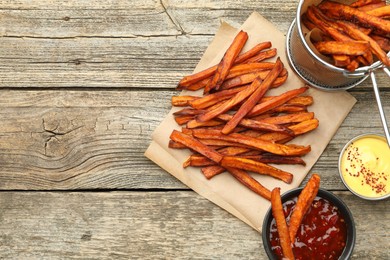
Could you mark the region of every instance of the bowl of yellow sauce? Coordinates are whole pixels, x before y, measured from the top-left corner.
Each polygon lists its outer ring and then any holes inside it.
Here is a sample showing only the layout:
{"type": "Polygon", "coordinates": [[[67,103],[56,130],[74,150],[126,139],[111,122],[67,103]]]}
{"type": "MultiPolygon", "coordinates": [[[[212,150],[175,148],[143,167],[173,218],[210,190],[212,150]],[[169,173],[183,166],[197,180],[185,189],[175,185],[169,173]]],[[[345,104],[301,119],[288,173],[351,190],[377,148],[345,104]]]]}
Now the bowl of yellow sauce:
{"type": "Polygon", "coordinates": [[[378,200],[390,197],[390,149],[384,136],[373,134],[365,134],[356,137],[347,143],[340,153],[339,162],[339,172],[344,185],[354,194],[364,199],[373,200],[378,200]]]}

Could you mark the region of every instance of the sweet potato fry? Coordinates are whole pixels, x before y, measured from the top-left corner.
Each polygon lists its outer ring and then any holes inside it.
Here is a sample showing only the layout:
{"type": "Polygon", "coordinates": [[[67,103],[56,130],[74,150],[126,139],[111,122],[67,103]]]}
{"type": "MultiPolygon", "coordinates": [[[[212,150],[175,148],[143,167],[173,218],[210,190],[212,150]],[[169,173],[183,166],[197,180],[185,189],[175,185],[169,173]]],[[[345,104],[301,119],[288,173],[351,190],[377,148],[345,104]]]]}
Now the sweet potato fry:
{"type": "MultiPolygon", "coordinates": [[[[212,76],[213,76],[217,69],[218,65],[219,64],[216,65],[211,67],[197,73],[183,77],[179,83],[178,86],[180,88],[184,88],[189,86],[197,82],[208,78],[212,76]]],[[[241,63],[254,56],[258,53],[263,50],[271,47],[272,46],[271,42],[267,41],[268,42],[263,42],[258,44],[248,51],[239,55],[236,59],[234,63],[236,64],[241,63]]]]}
{"type": "Polygon", "coordinates": [[[226,168],[227,171],[239,181],[254,192],[268,200],[272,199],[271,198],[271,194],[270,190],[269,190],[263,186],[246,172],[242,170],[234,168],[226,168]]]}
{"type": "Polygon", "coordinates": [[[245,85],[253,82],[256,78],[260,78],[261,80],[265,79],[269,72],[270,71],[254,71],[256,72],[252,72],[244,74],[238,76],[227,80],[222,84],[220,88],[221,90],[225,90],[233,88],[239,86],[245,85]]]}
{"type": "Polygon", "coordinates": [[[216,93],[206,95],[200,98],[189,101],[189,105],[194,108],[197,109],[203,109],[211,106],[223,100],[230,98],[236,94],[237,93],[245,89],[247,87],[243,86],[245,87],[240,87],[221,91],[215,92],[216,93]]]}
{"type": "Polygon", "coordinates": [[[356,70],[359,66],[359,62],[356,60],[352,60],[354,61],[350,61],[352,62],[346,66],[346,69],[352,72],[356,70]]]}
{"type": "MultiPolygon", "coordinates": [[[[212,166],[217,165],[217,164],[209,159],[202,155],[197,154],[193,154],[189,156],[183,165],[183,167],[193,166],[196,167],[212,166]]],[[[258,161],[263,162],[262,159],[261,155],[255,155],[251,156],[246,156],[241,158],[255,159],[258,159],[258,161]]],[[[266,162],[268,162],[267,158],[263,160],[266,162]]],[[[291,158],[289,157],[283,157],[279,156],[282,158],[291,158]]],[[[300,158],[298,157],[291,157],[294,158],[300,158]]],[[[270,158],[271,161],[274,158],[270,158]]],[[[275,160],[276,162],[276,157],[275,160]]]]}
{"type": "Polygon", "coordinates": [[[183,125],[192,120],[196,117],[192,115],[182,115],[180,116],[175,116],[174,118],[177,124],[179,125],[183,125]]]}
{"type": "MultiPolygon", "coordinates": [[[[208,106],[205,110],[204,108],[204,113],[201,114],[203,114],[210,111],[214,110],[220,107],[226,106],[234,96],[229,99],[223,100],[221,100],[221,101],[214,104],[209,107],[208,106]]],[[[248,85],[246,86],[242,86],[244,89],[245,90],[248,85]]],[[[233,106],[232,108],[233,110],[235,106],[233,106]]]]}
{"type": "Polygon", "coordinates": [[[381,1],[378,3],[374,3],[365,5],[357,8],[360,11],[366,12],[376,9],[380,7],[382,7],[386,5],[386,2],[385,1],[381,1]]]}
{"type": "MultiPolygon", "coordinates": [[[[262,132],[255,130],[253,130],[249,129],[244,131],[238,132],[236,132],[241,134],[243,135],[255,138],[257,138],[264,134],[266,132],[262,132]]],[[[262,150],[257,150],[260,151],[262,150]]]]}
{"type": "MultiPolygon", "coordinates": [[[[282,105],[277,107],[269,111],[269,112],[284,113],[294,113],[303,112],[307,112],[307,107],[303,105],[294,105],[284,104],[282,105]]],[[[265,114],[261,114],[260,116],[264,115],[265,114]]]]}
{"type": "Polygon", "coordinates": [[[390,60],[387,56],[385,52],[381,49],[377,42],[370,37],[360,31],[355,25],[345,21],[337,21],[337,24],[344,29],[346,33],[357,40],[360,40],[369,42],[371,51],[376,55],[381,62],[387,66],[390,66],[390,60]]]}
{"type": "Polygon", "coordinates": [[[380,47],[380,48],[386,52],[389,52],[390,50],[390,39],[388,38],[373,34],[372,33],[371,37],[374,41],[375,40],[380,47]]]}
{"type": "MultiPolygon", "coordinates": [[[[294,136],[302,135],[303,134],[312,131],[318,127],[319,123],[318,119],[313,119],[305,121],[304,121],[295,125],[293,125],[289,127],[288,128],[294,132],[294,136]]],[[[291,136],[281,133],[266,133],[264,134],[259,136],[259,138],[267,141],[280,143],[284,143],[290,140],[291,140],[291,136]]]]}
{"type": "Polygon", "coordinates": [[[215,162],[219,163],[222,159],[223,156],[214,150],[198,141],[198,140],[192,137],[182,133],[174,129],[170,136],[170,139],[174,141],[182,144],[186,146],[190,149],[195,151],[205,156],[215,162]]]}
{"type": "Polygon", "coordinates": [[[216,165],[216,163],[202,155],[197,154],[193,154],[192,156],[191,154],[183,164],[183,167],[193,166],[197,167],[201,167],[208,166],[216,165]]]}
{"type": "MultiPolygon", "coordinates": [[[[286,127],[285,127],[272,123],[263,122],[249,119],[242,119],[239,123],[240,126],[243,126],[248,128],[262,131],[273,132],[277,132],[284,133],[289,135],[293,135],[292,131],[286,127]]],[[[223,114],[218,116],[218,119],[229,122],[231,120],[232,120],[233,116],[228,114],[223,114]]]]}
{"type": "Polygon", "coordinates": [[[182,127],[181,131],[182,133],[187,135],[192,136],[192,129],[189,129],[185,127],[182,127]]]}
{"type": "Polygon", "coordinates": [[[259,174],[271,176],[284,182],[288,184],[292,182],[293,176],[292,174],[281,170],[266,164],[250,159],[238,157],[228,156],[224,156],[220,163],[222,167],[226,168],[229,167],[236,168],[248,171],[259,173],[259,174]]]}
{"type": "Polygon", "coordinates": [[[314,101],[312,96],[297,96],[299,97],[295,97],[289,100],[286,104],[293,105],[297,105],[308,106],[312,105],[314,101]]]}
{"type": "Polygon", "coordinates": [[[331,1],[324,1],[320,3],[319,8],[327,14],[333,18],[337,19],[354,20],[360,24],[365,25],[365,27],[369,26],[387,34],[390,34],[390,21],[385,20],[368,14],[352,7],[342,4],[331,1]]]}
{"type": "MultiPolygon", "coordinates": [[[[296,105],[309,106],[313,104],[313,100],[314,101],[312,96],[297,96],[293,98],[286,102],[287,105],[296,105]]],[[[277,96],[269,96],[262,98],[260,101],[260,103],[271,100],[272,99],[276,97],[277,96]]]]}
{"type": "Polygon", "coordinates": [[[293,260],[295,259],[292,248],[291,243],[292,245],[291,240],[289,234],[289,229],[287,225],[286,219],[285,219],[283,207],[280,194],[280,188],[274,188],[271,193],[271,204],[272,214],[275,220],[282,250],[284,258],[282,259],[286,259],[293,260]]]}
{"type": "Polygon", "coordinates": [[[265,118],[259,120],[260,122],[278,125],[282,124],[297,123],[312,119],[313,117],[314,119],[314,112],[306,112],[302,113],[296,113],[285,115],[278,116],[265,118]]]}
{"type": "Polygon", "coordinates": [[[305,92],[308,88],[307,86],[291,90],[284,93],[272,99],[254,106],[250,112],[248,114],[249,117],[252,117],[261,114],[270,110],[285,103],[289,100],[305,92]]]}
{"type": "Polygon", "coordinates": [[[370,45],[368,42],[362,41],[351,41],[347,42],[333,41],[322,41],[324,42],[320,42],[314,43],[314,45],[319,52],[323,54],[351,55],[354,56],[362,55],[369,51],[370,45]]]}
{"type": "Polygon", "coordinates": [[[292,157],[280,156],[269,154],[271,155],[265,154],[261,155],[241,155],[241,157],[245,158],[250,159],[264,163],[279,164],[293,164],[293,165],[297,164],[305,166],[306,164],[306,162],[300,157],[292,157]]]}
{"type": "MultiPolygon", "coordinates": [[[[284,74],[283,76],[280,76],[276,78],[276,79],[271,86],[271,88],[276,88],[280,86],[285,83],[288,77],[288,74],[284,74]]],[[[282,72],[284,71],[283,69],[282,72]]]]}
{"type": "MultiPolygon", "coordinates": [[[[278,113],[276,112],[269,111],[266,113],[264,113],[255,117],[250,118],[253,120],[258,120],[274,116],[278,115],[278,113]]],[[[250,131],[249,128],[248,131],[250,131]]]]}
{"type": "Polygon", "coordinates": [[[254,63],[249,63],[239,64],[234,66],[230,69],[229,73],[226,78],[226,80],[229,79],[236,77],[243,74],[259,71],[264,70],[270,70],[274,67],[275,63],[273,62],[256,62],[254,63]]]}
{"type": "MultiPolygon", "coordinates": [[[[355,61],[360,64],[365,65],[363,66],[367,66],[371,64],[372,64],[373,60],[373,56],[371,50],[369,53],[368,51],[370,57],[369,57],[371,61],[367,61],[367,59],[362,56],[357,56],[355,60],[351,61],[351,63],[355,61]]],[[[348,67],[350,64],[347,65],[347,66],[348,67]]]]}
{"type": "Polygon", "coordinates": [[[184,87],[179,86],[175,89],[179,90],[186,89],[186,90],[195,91],[199,90],[205,87],[207,84],[211,79],[211,77],[208,78],[204,79],[203,79],[192,84],[188,86],[184,87]]]}
{"type": "Polygon", "coordinates": [[[205,145],[210,146],[221,148],[222,147],[236,146],[250,149],[250,146],[248,146],[244,144],[239,144],[229,141],[225,140],[221,140],[213,139],[212,138],[208,139],[204,138],[205,139],[199,139],[198,141],[205,145]]]}
{"type": "Polygon", "coordinates": [[[214,66],[213,66],[201,71],[194,74],[189,75],[182,78],[179,83],[177,87],[178,90],[182,89],[186,89],[190,86],[200,81],[205,80],[207,85],[208,78],[214,75],[215,72],[218,66],[218,64],[214,66]]]}
{"type": "MultiPolygon", "coordinates": [[[[225,82],[221,85],[220,90],[224,90],[251,83],[257,78],[259,78],[263,80],[265,79],[269,72],[270,71],[262,71],[258,71],[252,72],[245,74],[240,75],[234,78],[229,79],[224,81],[225,82]]],[[[287,71],[284,67],[282,71],[277,78],[273,83],[271,87],[274,88],[281,86],[286,80],[288,76],[288,72],[287,71]]]]}
{"type": "Polygon", "coordinates": [[[245,117],[247,113],[251,110],[264,95],[271,86],[278,76],[283,69],[283,65],[280,59],[278,58],[274,67],[268,74],[264,80],[259,86],[250,96],[243,104],[230,120],[229,120],[225,126],[222,130],[222,133],[226,134],[231,133],[236,126],[240,123],[241,119],[245,117]]]}
{"type": "MultiPolygon", "coordinates": [[[[361,41],[367,41],[366,38],[357,38],[348,33],[345,34],[345,29],[336,22],[329,17],[328,17],[320,10],[324,10],[329,16],[335,10],[329,10],[325,8],[320,9],[315,6],[310,6],[306,13],[307,17],[326,34],[331,36],[334,40],[344,42],[339,44],[351,44],[346,42],[361,41]]],[[[334,54],[339,52],[334,47],[332,56],[334,61],[334,65],[340,67],[345,68],[350,71],[353,71],[358,68],[360,64],[367,66],[373,63],[372,47],[370,50],[363,53],[362,56],[357,55],[350,56],[346,55],[334,54]]],[[[371,28],[357,27],[361,34],[370,34],[372,30],[371,28]]],[[[340,54],[343,49],[347,54],[347,51],[355,50],[354,48],[349,47],[345,48],[339,48],[340,54]]],[[[330,43],[319,42],[321,43],[314,43],[321,45],[332,44],[330,43]]],[[[325,54],[330,54],[330,52],[322,50],[319,51],[325,54]]],[[[320,7],[327,4],[325,3],[321,3],[320,7]]],[[[344,9],[344,5],[341,5],[340,9],[344,9]]],[[[332,15],[337,17],[337,14],[332,15]]]]}
{"type": "Polygon", "coordinates": [[[315,6],[309,6],[306,13],[307,17],[322,31],[330,36],[335,40],[344,42],[353,40],[353,39],[339,31],[335,26],[335,25],[328,20],[329,18],[325,16],[319,8],[315,6]]]}
{"type": "MultiPolygon", "coordinates": [[[[322,12],[318,7],[312,6],[313,10],[317,17],[318,17],[324,21],[330,26],[338,30],[342,33],[343,33],[343,29],[336,24],[335,25],[335,20],[329,17],[322,12]]],[[[372,28],[360,27],[360,29],[363,33],[367,35],[371,33],[372,32],[372,28]]],[[[337,39],[335,40],[339,40],[341,39],[337,39]]]]}
{"type": "Polygon", "coordinates": [[[258,78],[252,82],[252,84],[243,90],[239,92],[234,96],[221,105],[216,108],[212,110],[209,110],[204,114],[198,116],[197,119],[200,122],[204,122],[210,120],[227,111],[236,105],[240,103],[253,93],[258,87],[261,83],[261,80],[258,78]]]}
{"type": "Polygon", "coordinates": [[[249,59],[248,59],[243,63],[250,63],[259,62],[276,56],[277,52],[277,49],[275,48],[274,48],[260,52],[256,55],[254,56],[249,59]]]}
{"type": "Polygon", "coordinates": [[[289,129],[291,129],[293,131],[295,136],[301,135],[305,133],[309,132],[317,128],[319,124],[319,123],[318,119],[314,118],[313,119],[305,121],[302,122],[295,125],[290,126],[289,129]]]}
{"type": "Polygon", "coordinates": [[[246,52],[238,56],[235,61],[235,64],[241,63],[245,61],[254,56],[260,52],[264,50],[272,47],[272,43],[269,41],[265,41],[267,42],[262,42],[256,45],[246,52]]]}
{"type": "Polygon", "coordinates": [[[182,95],[184,96],[172,96],[171,101],[172,106],[183,107],[188,106],[190,101],[193,100],[200,98],[196,96],[186,96],[182,95]]]}
{"type": "Polygon", "coordinates": [[[248,38],[248,34],[241,30],[237,35],[225,53],[225,54],[218,66],[212,78],[206,85],[204,89],[204,93],[209,93],[210,90],[214,89],[218,90],[220,86],[223,82],[228,74],[231,67],[233,66],[234,62],[244,46],[248,38]]]}
{"type": "Polygon", "coordinates": [[[210,166],[206,166],[201,168],[201,171],[204,176],[208,179],[210,179],[217,175],[218,175],[226,171],[227,170],[223,167],[218,165],[212,165],[210,166]]]}
{"type": "Polygon", "coordinates": [[[334,55],[332,56],[334,61],[335,66],[340,67],[344,67],[348,66],[351,62],[351,57],[347,55],[334,55]]]}
{"type": "Polygon", "coordinates": [[[316,174],[313,174],[301,192],[299,196],[295,207],[289,221],[289,235],[291,241],[295,241],[296,234],[302,221],[304,217],[311,205],[318,192],[320,184],[320,176],[316,174]]]}
{"type": "Polygon", "coordinates": [[[197,128],[201,127],[212,126],[218,126],[223,124],[223,122],[222,121],[214,120],[210,120],[203,122],[199,122],[195,119],[193,119],[186,122],[186,127],[189,129],[197,128]]]}
{"type": "Polygon", "coordinates": [[[214,165],[210,166],[207,166],[202,168],[201,171],[204,176],[208,179],[210,179],[219,174],[220,174],[227,170],[226,169],[218,165],[214,165]]]}
{"type": "MultiPolygon", "coordinates": [[[[169,142],[168,147],[174,149],[188,149],[188,147],[180,143],[176,142],[172,140],[169,140],[169,142]]],[[[219,146],[215,146],[209,145],[209,149],[210,148],[214,150],[218,149],[221,147],[219,146]]],[[[247,149],[249,148],[244,148],[247,149]]]]}
{"type": "Polygon", "coordinates": [[[213,130],[193,129],[193,135],[198,138],[203,139],[212,139],[223,140],[246,145],[250,147],[275,154],[287,156],[301,156],[307,154],[311,150],[310,146],[304,146],[286,145],[278,144],[263,140],[259,138],[255,138],[247,136],[237,133],[232,133],[227,135],[223,134],[218,130],[213,130]]]}
{"type": "Polygon", "coordinates": [[[188,116],[192,115],[193,116],[198,115],[202,113],[205,113],[203,112],[205,111],[196,109],[190,108],[184,108],[182,109],[177,111],[172,114],[175,116],[188,116]]]}
{"type": "Polygon", "coordinates": [[[365,65],[369,65],[373,63],[374,61],[373,54],[371,50],[367,52],[361,56],[357,56],[356,59],[356,60],[365,65]],[[361,60],[359,59],[360,57],[361,59],[361,60]]]}
{"type": "Polygon", "coordinates": [[[351,7],[360,7],[370,4],[379,3],[383,1],[381,0],[358,0],[350,4],[351,7]]]}
{"type": "MultiPolygon", "coordinates": [[[[231,147],[225,147],[218,150],[218,152],[222,154],[223,155],[227,155],[232,156],[239,155],[245,153],[249,151],[253,151],[253,150],[246,148],[234,146],[229,146],[231,147]]],[[[260,151],[255,151],[258,152],[260,151]]]]}
{"type": "MultiPolygon", "coordinates": [[[[238,64],[233,66],[226,77],[225,81],[242,75],[245,74],[257,72],[259,71],[270,70],[273,68],[274,64],[273,62],[253,62],[255,63],[242,64],[238,64]]],[[[194,83],[186,87],[181,87],[177,89],[185,89],[195,91],[205,87],[207,84],[211,79],[211,77],[209,77],[194,83]]],[[[264,75],[263,78],[265,77],[266,73],[261,73],[261,75],[264,75]]],[[[250,82],[252,81],[247,81],[250,82]]]]}
{"type": "Polygon", "coordinates": [[[184,145],[180,143],[176,142],[172,140],[169,140],[169,142],[168,147],[174,149],[186,149],[188,148],[184,145]]]}
{"type": "MultiPolygon", "coordinates": [[[[264,163],[283,164],[298,164],[305,165],[306,163],[299,157],[293,157],[279,156],[271,154],[264,155],[258,155],[257,158],[251,158],[259,161],[264,163]]],[[[244,158],[247,156],[242,154],[247,154],[248,152],[252,153],[257,151],[250,150],[249,148],[239,147],[226,147],[218,150],[221,154],[233,156],[237,155],[244,158]]],[[[223,167],[216,165],[211,166],[207,166],[202,168],[201,170],[204,175],[208,180],[215,176],[225,171],[223,167]]]]}
{"type": "Polygon", "coordinates": [[[385,5],[385,6],[368,11],[366,13],[373,16],[380,17],[385,17],[390,16],[390,5],[385,5]]]}
{"type": "Polygon", "coordinates": [[[302,22],[309,31],[313,30],[314,29],[316,28],[320,29],[315,25],[317,24],[315,24],[308,18],[307,13],[303,13],[305,14],[302,14],[301,19],[302,22]]]}
{"type": "MultiPolygon", "coordinates": [[[[242,159],[249,159],[262,163],[267,164],[271,163],[272,164],[283,164],[298,165],[296,164],[302,165],[306,165],[305,161],[300,157],[291,157],[281,156],[270,154],[265,154],[261,155],[242,155],[236,156],[237,158],[242,159]]],[[[215,165],[217,164],[214,162],[202,155],[196,154],[192,154],[194,155],[189,156],[185,162],[185,164],[184,162],[185,167],[190,166],[201,167],[215,165]]],[[[222,154],[221,149],[217,151],[222,154]]],[[[241,148],[244,149],[246,148],[241,148]]]]}

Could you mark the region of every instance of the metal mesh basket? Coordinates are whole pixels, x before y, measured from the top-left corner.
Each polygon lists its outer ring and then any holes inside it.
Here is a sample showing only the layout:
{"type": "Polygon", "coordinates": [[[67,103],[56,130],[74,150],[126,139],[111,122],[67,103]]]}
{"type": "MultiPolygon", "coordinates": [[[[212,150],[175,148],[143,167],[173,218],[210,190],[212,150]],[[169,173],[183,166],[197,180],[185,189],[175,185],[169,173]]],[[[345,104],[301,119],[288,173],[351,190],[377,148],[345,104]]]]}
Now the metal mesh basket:
{"type": "MultiPolygon", "coordinates": [[[[361,67],[352,72],[345,69],[336,67],[320,58],[310,47],[306,41],[301,20],[301,16],[311,4],[317,5],[320,1],[316,0],[307,1],[300,0],[297,10],[297,14],[288,31],[286,39],[286,50],[289,63],[294,70],[304,81],[313,86],[320,89],[329,91],[350,89],[356,86],[369,77],[371,78],[373,87],[386,137],[390,148],[390,135],[382,105],[379,90],[376,81],[375,72],[381,69],[390,77],[390,70],[379,61],[378,61],[369,66],[361,67]]],[[[390,57],[390,51],[387,55],[390,57]]]]}

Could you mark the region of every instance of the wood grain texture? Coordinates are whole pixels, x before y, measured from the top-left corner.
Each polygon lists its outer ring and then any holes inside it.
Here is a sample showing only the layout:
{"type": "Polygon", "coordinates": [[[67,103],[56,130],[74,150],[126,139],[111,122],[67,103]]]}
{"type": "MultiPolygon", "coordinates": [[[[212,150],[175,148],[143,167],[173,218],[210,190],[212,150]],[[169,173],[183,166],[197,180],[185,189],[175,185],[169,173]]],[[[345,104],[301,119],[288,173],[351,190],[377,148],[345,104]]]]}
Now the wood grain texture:
{"type": "MultiPolygon", "coordinates": [[[[258,11],[277,26],[282,32],[286,32],[289,25],[294,18],[296,0],[280,2],[276,1],[160,1],[116,1],[110,4],[103,1],[69,1],[65,4],[61,1],[46,0],[48,1],[0,1],[0,15],[2,23],[0,30],[0,87],[20,87],[49,88],[78,87],[161,88],[174,88],[181,77],[192,72],[223,20],[238,28],[253,11],[258,11]]],[[[378,76],[378,84],[385,87],[388,79],[381,72],[378,76]]],[[[368,83],[362,87],[371,87],[368,83]]]]}
{"type": "Polygon", "coordinates": [[[0,87],[33,87],[46,88],[73,87],[108,87],[137,88],[174,88],[181,77],[186,74],[191,72],[212,38],[196,36],[190,39],[186,37],[138,38],[133,39],[107,38],[48,39],[14,38],[3,37],[0,42],[0,87]]]}
{"type": "Polygon", "coordinates": [[[47,1],[1,1],[0,12],[4,26],[0,32],[3,36],[12,37],[55,38],[86,37],[130,37],[178,35],[180,32],[170,18],[161,2],[156,0],[136,1],[62,1],[45,0],[47,1]]]}
{"type": "MultiPolygon", "coordinates": [[[[190,259],[266,259],[260,234],[212,203],[188,191],[177,191],[175,192],[116,192],[104,193],[20,192],[1,192],[0,197],[0,259],[11,259],[17,256],[24,259],[190,259]]],[[[337,192],[353,213],[355,219],[364,221],[356,222],[357,239],[352,259],[387,259],[390,253],[381,247],[390,242],[387,231],[390,227],[390,211],[386,201],[367,203],[354,197],[349,192],[337,192]]]]}
{"type": "MultiPolygon", "coordinates": [[[[285,33],[294,17],[298,1],[222,0],[136,0],[84,1],[35,0],[0,1],[0,259],[133,259],[266,259],[260,235],[236,218],[190,190],[143,155],[151,140],[151,134],[170,109],[170,97],[178,93],[174,89],[180,78],[192,72],[223,20],[237,28],[256,10],[285,33]]],[[[322,187],[338,192],[353,212],[357,227],[357,242],[352,259],[389,259],[389,208],[386,201],[368,203],[353,196],[346,190],[337,174],[337,157],[344,144],[353,136],[368,132],[383,133],[369,79],[350,92],[359,100],[311,171],[322,173],[322,187]]],[[[379,72],[378,79],[386,114],[390,116],[390,91],[387,77],[379,72]]]]}
{"type": "Polygon", "coordinates": [[[286,30],[294,17],[292,10],[296,8],[297,2],[290,0],[281,2],[277,1],[255,1],[251,0],[235,1],[203,1],[147,0],[126,1],[122,0],[112,1],[74,1],[42,0],[33,2],[26,0],[22,1],[2,1],[0,10],[3,18],[3,23],[8,26],[1,31],[4,36],[44,37],[54,37],[58,38],[67,37],[124,37],[202,34],[215,34],[214,28],[218,27],[221,20],[225,20],[238,26],[254,11],[264,13],[266,17],[277,24],[280,29],[286,30]]]}
{"type": "MultiPolygon", "coordinates": [[[[111,189],[116,188],[125,189],[186,188],[181,184],[142,155],[151,141],[151,134],[170,109],[170,97],[179,93],[175,91],[72,91],[68,90],[54,91],[21,91],[3,90],[0,99],[0,178],[0,189],[10,190],[15,189],[111,189]]],[[[369,132],[383,133],[372,93],[354,92],[354,96],[359,100],[311,171],[322,173],[324,180],[324,187],[331,189],[345,189],[337,174],[337,162],[339,153],[345,143],[353,136],[369,132]]],[[[383,92],[383,103],[386,113],[390,115],[390,92],[383,92]]]]}

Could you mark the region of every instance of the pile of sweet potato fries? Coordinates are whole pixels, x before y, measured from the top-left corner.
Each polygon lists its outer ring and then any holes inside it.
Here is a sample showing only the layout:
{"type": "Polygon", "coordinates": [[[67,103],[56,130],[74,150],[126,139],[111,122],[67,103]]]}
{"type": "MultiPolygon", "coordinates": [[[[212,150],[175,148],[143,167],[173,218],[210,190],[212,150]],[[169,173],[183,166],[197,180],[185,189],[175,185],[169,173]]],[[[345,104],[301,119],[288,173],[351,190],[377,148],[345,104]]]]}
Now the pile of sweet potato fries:
{"type": "Polygon", "coordinates": [[[352,71],[361,66],[366,66],[370,65],[377,59],[381,61],[385,66],[390,66],[390,60],[385,53],[390,52],[390,19],[390,6],[386,5],[386,1],[380,0],[359,0],[349,5],[328,1],[323,1],[317,6],[311,5],[302,16],[302,23],[310,30],[316,28],[320,30],[322,34],[322,39],[316,42],[312,38],[314,45],[319,52],[332,58],[334,65],[352,71]]]}
{"type": "Polygon", "coordinates": [[[291,244],[294,243],[297,232],[300,226],[305,215],[311,206],[313,201],[317,195],[320,185],[320,176],[314,173],[306,185],[301,192],[298,197],[297,203],[292,213],[289,223],[287,225],[284,212],[280,194],[280,188],[273,188],[271,195],[271,204],[272,214],[275,220],[279,236],[281,246],[284,258],[282,259],[287,259],[292,260],[295,258],[291,244]]]}
{"type": "Polygon", "coordinates": [[[279,87],[287,80],[288,74],[283,64],[278,57],[275,62],[264,61],[277,55],[277,50],[271,47],[271,42],[259,43],[248,51],[243,53],[241,51],[249,36],[241,30],[234,39],[219,64],[197,73],[185,77],[178,83],[178,89],[195,90],[203,89],[204,95],[172,96],[172,105],[184,108],[174,113],[174,118],[179,125],[183,126],[181,131],[174,130],[170,137],[169,147],[179,149],[188,148],[194,152],[184,163],[184,167],[192,166],[199,167],[206,178],[210,179],[218,174],[227,171],[248,188],[267,199],[271,200],[271,192],[251,176],[248,172],[271,176],[287,183],[291,183],[294,175],[269,164],[295,164],[306,165],[301,157],[311,151],[311,147],[287,143],[295,137],[316,129],[319,123],[312,112],[308,112],[307,107],[313,103],[312,95],[301,96],[308,88],[307,86],[290,90],[276,96],[266,95],[269,89],[279,87]]]}

